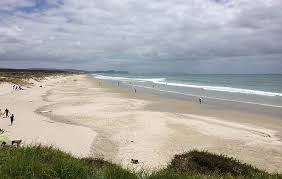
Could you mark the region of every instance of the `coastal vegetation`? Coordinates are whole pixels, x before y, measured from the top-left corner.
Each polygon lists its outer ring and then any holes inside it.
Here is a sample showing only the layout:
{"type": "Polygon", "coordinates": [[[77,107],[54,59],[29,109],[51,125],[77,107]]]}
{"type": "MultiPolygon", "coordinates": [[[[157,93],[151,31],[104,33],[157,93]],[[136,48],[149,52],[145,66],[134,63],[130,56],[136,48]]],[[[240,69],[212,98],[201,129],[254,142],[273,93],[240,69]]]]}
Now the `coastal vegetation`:
{"type": "Polygon", "coordinates": [[[58,71],[52,70],[53,71],[45,70],[14,70],[16,69],[10,70],[2,70],[4,69],[0,70],[0,83],[3,82],[7,82],[13,84],[22,85],[26,85],[30,83],[29,81],[30,79],[37,80],[35,81],[41,80],[47,77],[60,75],[71,74],[71,72],[62,71],[58,71]]]}
{"type": "Polygon", "coordinates": [[[34,146],[21,147],[19,148],[5,146],[0,149],[0,174],[1,178],[66,178],[81,178],[86,179],[90,178],[105,179],[169,179],[210,178],[271,178],[282,178],[282,175],[278,174],[270,174],[255,168],[250,165],[244,164],[232,158],[221,155],[217,155],[204,151],[192,151],[179,155],[175,155],[170,164],[166,168],[159,171],[152,172],[142,171],[133,171],[129,169],[125,169],[115,164],[110,163],[101,159],[81,158],[83,159],[76,158],[66,153],[52,147],[34,146]]]}

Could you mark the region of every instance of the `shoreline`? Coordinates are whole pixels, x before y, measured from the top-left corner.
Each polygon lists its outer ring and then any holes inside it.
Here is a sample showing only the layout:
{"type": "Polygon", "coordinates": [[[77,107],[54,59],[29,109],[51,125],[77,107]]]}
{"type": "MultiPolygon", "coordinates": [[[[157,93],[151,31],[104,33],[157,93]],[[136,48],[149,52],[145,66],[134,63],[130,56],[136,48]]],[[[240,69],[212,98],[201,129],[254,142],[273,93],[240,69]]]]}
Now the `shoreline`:
{"type": "MultiPolygon", "coordinates": [[[[240,101],[224,99],[219,98],[205,97],[189,94],[184,93],[180,93],[173,91],[167,91],[159,89],[154,88],[135,85],[124,84],[119,88],[123,88],[126,89],[130,94],[134,88],[132,87],[134,87],[139,91],[140,91],[146,95],[154,96],[154,97],[167,99],[169,100],[182,101],[195,104],[198,104],[198,100],[200,97],[203,99],[202,106],[208,106],[208,108],[212,108],[219,111],[226,110],[235,111],[239,111],[241,112],[254,114],[254,113],[262,115],[267,117],[271,117],[276,119],[278,120],[282,120],[281,115],[282,117],[282,112],[280,109],[282,106],[278,106],[274,105],[264,104],[249,102],[240,101]]],[[[104,82],[108,83],[108,87],[118,88],[114,85],[111,85],[111,83],[116,83],[116,81],[106,81],[104,82]]],[[[99,80],[101,79],[96,79],[99,80]]]]}
{"type": "MultiPolygon", "coordinates": [[[[120,164],[125,167],[155,169],[164,167],[174,154],[181,153],[193,149],[207,150],[216,153],[221,153],[235,157],[248,163],[254,163],[257,167],[272,171],[281,170],[277,165],[280,161],[281,157],[279,149],[281,141],[281,134],[277,132],[281,130],[281,121],[276,120],[251,114],[240,113],[227,110],[217,110],[206,108],[204,104],[200,106],[196,103],[171,99],[162,98],[155,95],[140,93],[132,93],[125,89],[112,87],[110,83],[103,81],[101,86],[99,86],[99,81],[89,76],[84,76],[76,85],[72,84],[66,85],[64,91],[73,95],[68,96],[64,95],[65,100],[60,104],[50,107],[59,119],[63,117],[71,121],[91,128],[99,134],[92,146],[92,157],[99,157],[115,163],[120,164]],[[274,157],[277,163],[270,167],[264,165],[265,161],[269,161],[269,157],[263,156],[267,153],[271,157],[273,151],[278,152],[274,157]],[[143,163],[139,166],[135,166],[130,163],[130,158],[139,160],[143,163]],[[271,145],[270,149],[265,148],[264,145],[271,145]],[[265,120],[270,121],[269,124],[265,124],[265,120]],[[227,135],[230,131],[235,135],[227,135]],[[239,115],[243,119],[236,119],[239,115]],[[75,90],[73,86],[79,86],[75,90]],[[68,103],[72,103],[72,105],[64,105],[68,103]],[[259,149],[262,152],[255,152],[259,149]],[[249,148],[245,152],[245,148],[249,148]]],[[[59,98],[60,95],[54,94],[52,98],[59,98]]]]}
{"type": "MultiPolygon", "coordinates": [[[[264,107],[281,108],[282,106],[282,102],[281,100],[282,94],[277,91],[263,91],[262,89],[240,88],[229,86],[212,86],[196,84],[195,85],[178,82],[167,81],[166,77],[162,76],[137,76],[134,75],[130,77],[124,76],[112,76],[96,74],[91,75],[100,80],[105,80],[110,81],[114,83],[120,82],[121,86],[132,88],[132,87],[142,89],[150,92],[154,91],[157,93],[162,93],[168,96],[174,97],[178,95],[178,97],[196,97],[197,99],[200,97],[211,100],[215,100],[228,102],[232,102],[251,105],[256,105],[264,107]],[[235,90],[228,90],[229,88],[235,90]],[[194,90],[197,88],[198,92],[194,90]],[[273,99],[267,99],[267,97],[271,98],[273,99]]],[[[186,77],[189,79],[189,76],[186,77]]],[[[192,77],[193,80],[193,74],[192,77]]]]}
{"type": "MultiPolygon", "coordinates": [[[[231,104],[209,101],[204,100],[201,105],[198,102],[198,96],[191,95],[190,98],[183,98],[167,96],[159,93],[151,93],[147,91],[143,91],[139,92],[138,88],[136,88],[138,91],[135,95],[133,91],[134,87],[130,89],[130,86],[118,87],[113,85],[111,81],[97,79],[91,76],[86,77],[90,80],[95,80],[97,85],[100,81],[104,82],[102,87],[109,90],[114,93],[118,93],[125,97],[130,97],[138,99],[142,99],[154,101],[153,105],[147,105],[149,106],[144,108],[147,110],[166,112],[172,112],[192,114],[201,114],[207,116],[222,118],[230,118],[235,121],[242,122],[250,123],[251,124],[255,122],[261,125],[267,125],[266,122],[270,121],[275,124],[270,127],[279,126],[279,130],[282,124],[281,114],[282,116],[282,111],[275,109],[275,111],[269,111],[260,108],[255,105],[249,105],[231,104]],[[236,116],[241,116],[242,112],[246,116],[242,121],[236,116]],[[160,105],[164,103],[167,105],[160,105]],[[227,113],[232,115],[226,115],[227,113]],[[162,108],[158,107],[161,106],[162,108]]],[[[280,135],[282,138],[282,130],[280,135]]],[[[271,108],[267,108],[271,110],[271,108]]]]}
{"type": "MultiPolygon", "coordinates": [[[[276,137],[281,144],[282,132],[281,128],[282,126],[282,122],[279,117],[275,116],[268,116],[268,112],[264,115],[258,115],[253,112],[249,113],[244,111],[233,110],[227,107],[226,108],[218,107],[213,108],[211,105],[198,105],[198,103],[194,101],[183,99],[185,100],[174,99],[176,98],[170,98],[166,96],[162,96],[158,94],[144,93],[134,95],[134,93],[128,89],[124,88],[119,88],[113,85],[108,81],[103,80],[105,85],[105,89],[110,88],[111,92],[116,92],[120,93],[124,97],[133,97],[139,99],[143,99],[155,101],[152,104],[145,107],[146,110],[155,111],[175,113],[198,114],[212,118],[219,119],[224,122],[232,121],[237,124],[238,123],[244,126],[256,126],[256,130],[264,127],[274,129],[275,133],[272,137],[276,137]],[[161,105],[165,103],[170,105],[161,105]]],[[[228,152],[224,149],[212,149],[208,150],[219,154],[223,153],[241,160],[242,156],[232,154],[232,152],[228,152]]],[[[278,155],[278,158],[282,159],[282,154],[278,155]]],[[[276,168],[281,172],[281,166],[276,168]]],[[[261,167],[261,164],[259,168],[266,169],[265,167],[261,167]]],[[[261,134],[267,136],[269,134],[261,134]]],[[[178,126],[179,128],[184,127],[182,126],[178,126]]],[[[248,163],[254,163],[253,162],[246,162],[248,163]]],[[[246,158],[250,157],[246,155],[246,158]]],[[[258,167],[260,165],[254,165],[258,167]]],[[[201,149],[200,147],[196,149],[201,149]]],[[[99,81],[101,80],[95,79],[99,81]]],[[[206,148],[203,149],[206,150],[206,148]]]]}
{"type": "MultiPolygon", "coordinates": [[[[167,162],[175,155],[192,149],[207,150],[214,153],[230,156],[270,172],[282,172],[281,166],[282,164],[281,137],[282,121],[269,117],[227,110],[213,109],[205,105],[200,106],[193,102],[174,99],[169,99],[150,94],[132,93],[125,89],[112,87],[109,83],[103,81],[99,87],[99,81],[87,75],[73,75],[49,84],[48,90],[41,92],[42,102],[34,108],[35,114],[39,113],[41,117],[37,118],[42,122],[47,119],[52,122],[47,125],[63,125],[64,127],[53,129],[61,136],[59,140],[54,136],[48,137],[61,143],[60,148],[73,154],[82,149],[87,157],[101,158],[126,167],[137,169],[158,169],[166,166],[167,162]],[[141,164],[135,165],[130,163],[131,159],[138,159],[141,164]],[[67,144],[71,138],[75,138],[71,145],[67,144]],[[39,111],[52,111],[44,113],[39,111]],[[66,131],[65,127],[72,129],[66,131]],[[84,140],[83,145],[80,139],[84,140]]],[[[26,134],[33,138],[41,132],[40,128],[35,132],[26,134]]],[[[21,127],[27,127],[26,123],[21,127]]]]}

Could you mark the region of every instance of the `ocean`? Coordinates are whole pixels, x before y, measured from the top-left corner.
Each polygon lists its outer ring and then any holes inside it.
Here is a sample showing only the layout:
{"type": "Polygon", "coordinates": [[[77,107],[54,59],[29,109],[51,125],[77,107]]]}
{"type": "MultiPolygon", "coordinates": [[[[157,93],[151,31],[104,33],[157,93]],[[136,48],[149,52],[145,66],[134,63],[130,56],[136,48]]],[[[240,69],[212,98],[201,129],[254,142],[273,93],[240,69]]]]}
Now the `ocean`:
{"type": "Polygon", "coordinates": [[[204,99],[212,99],[257,105],[278,108],[282,108],[282,75],[276,74],[269,74],[265,75],[257,74],[252,75],[216,74],[203,75],[187,74],[116,74],[92,74],[96,78],[119,83],[120,86],[124,86],[137,88],[141,88],[151,91],[170,94],[176,94],[179,96],[191,96],[200,97],[204,99]]]}

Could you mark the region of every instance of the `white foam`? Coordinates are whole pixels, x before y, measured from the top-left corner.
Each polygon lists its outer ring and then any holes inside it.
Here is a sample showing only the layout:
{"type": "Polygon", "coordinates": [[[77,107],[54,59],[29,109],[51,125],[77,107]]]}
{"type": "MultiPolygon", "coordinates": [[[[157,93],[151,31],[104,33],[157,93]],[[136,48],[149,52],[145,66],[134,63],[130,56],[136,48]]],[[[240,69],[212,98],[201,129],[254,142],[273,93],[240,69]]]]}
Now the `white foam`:
{"type": "Polygon", "coordinates": [[[184,87],[195,88],[206,90],[216,91],[225,92],[237,93],[246,94],[252,94],[266,96],[282,96],[282,94],[280,93],[270,92],[255,90],[246,89],[236,88],[229,87],[215,86],[208,86],[184,84],[179,83],[161,82],[157,82],[155,83],[160,84],[172,86],[184,87]]]}
{"type": "Polygon", "coordinates": [[[148,81],[146,82],[151,82],[156,83],[161,82],[167,80],[164,78],[131,78],[121,77],[107,76],[99,75],[95,75],[95,78],[100,79],[111,80],[126,81],[133,81],[144,82],[148,81]]]}
{"type": "Polygon", "coordinates": [[[271,92],[265,91],[256,90],[237,88],[230,87],[214,86],[199,85],[189,84],[180,83],[168,82],[167,83],[166,78],[147,78],[149,79],[143,78],[134,78],[118,77],[108,76],[96,75],[95,77],[99,79],[113,80],[126,81],[148,82],[151,82],[157,84],[172,86],[190,88],[198,88],[198,89],[214,91],[225,92],[235,93],[248,94],[258,95],[265,96],[282,96],[282,93],[271,92]]]}
{"type": "Polygon", "coordinates": [[[121,80],[122,81],[127,80],[125,81],[130,81],[130,79],[129,78],[119,77],[107,76],[99,75],[95,75],[95,78],[99,79],[110,80],[121,80]]]}
{"type": "MultiPolygon", "coordinates": [[[[212,99],[224,101],[234,102],[238,103],[251,104],[256,105],[269,107],[282,108],[282,106],[269,104],[260,103],[244,101],[236,100],[226,99],[222,98],[210,97],[204,97],[207,99],[212,99]]],[[[133,86],[141,88],[154,90],[157,91],[170,93],[183,95],[186,96],[198,97],[200,96],[189,94],[187,94],[179,92],[167,90],[163,90],[150,87],[141,86],[137,85],[131,85],[133,86]]]]}

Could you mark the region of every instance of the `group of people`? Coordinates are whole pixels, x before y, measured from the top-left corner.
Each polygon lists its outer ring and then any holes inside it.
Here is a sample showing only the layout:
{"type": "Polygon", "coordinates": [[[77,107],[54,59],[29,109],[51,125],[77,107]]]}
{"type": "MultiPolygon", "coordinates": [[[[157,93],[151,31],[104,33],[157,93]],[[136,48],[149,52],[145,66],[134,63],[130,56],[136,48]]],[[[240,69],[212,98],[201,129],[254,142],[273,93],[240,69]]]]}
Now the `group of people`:
{"type": "Polygon", "coordinates": [[[0,111],[0,118],[3,114],[5,116],[2,118],[6,118],[10,117],[11,126],[12,126],[15,119],[14,114],[11,114],[9,110],[6,108],[2,114],[1,108],[0,111]]]}
{"type": "MultiPolygon", "coordinates": [[[[2,114],[1,108],[0,111],[0,116],[1,118],[3,114],[5,116],[2,118],[6,118],[10,117],[11,125],[12,127],[15,118],[13,113],[12,115],[9,110],[6,108],[2,114]]],[[[14,146],[15,143],[18,148],[22,142],[22,140],[12,140],[11,142],[11,146],[14,146]]],[[[8,139],[7,141],[7,138],[4,138],[5,139],[1,138],[3,139],[0,142],[0,146],[2,147],[6,146],[8,142],[6,142],[10,140],[8,139]]],[[[6,132],[5,130],[0,128],[0,135],[6,132]]],[[[5,137],[5,135],[3,136],[5,137]]]]}
{"type": "Polygon", "coordinates": [[[17,85],[13,85],[13,90],[23,90],[23,88],[21,86],[17,85]]]}

